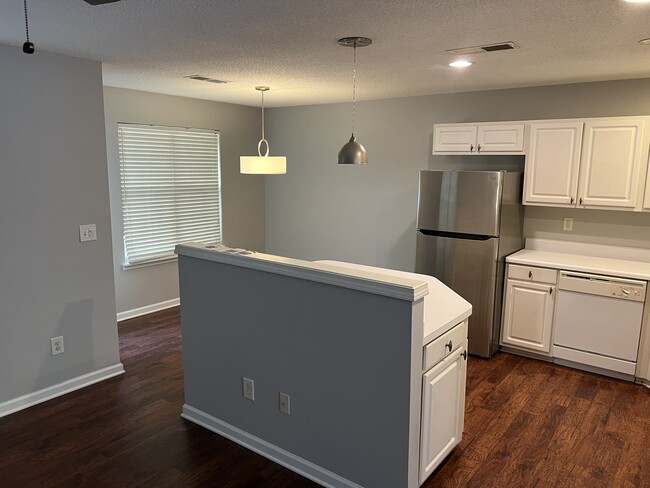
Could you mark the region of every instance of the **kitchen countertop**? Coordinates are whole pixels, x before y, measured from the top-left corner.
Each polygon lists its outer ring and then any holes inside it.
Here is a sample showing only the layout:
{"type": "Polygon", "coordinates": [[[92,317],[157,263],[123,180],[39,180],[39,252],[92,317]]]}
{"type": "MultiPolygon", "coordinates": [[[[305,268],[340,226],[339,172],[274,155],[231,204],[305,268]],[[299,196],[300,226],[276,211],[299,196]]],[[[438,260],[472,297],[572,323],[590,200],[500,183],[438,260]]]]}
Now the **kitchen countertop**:
{"type": "Polygon", "coordinates": [[[506,257],[506,263],[568,270],[643,280],[650,280],[650,250],[615,246],[608,246],[584,243],[553,241],[542,239],[527,239],[526,248],[506,257]]]}

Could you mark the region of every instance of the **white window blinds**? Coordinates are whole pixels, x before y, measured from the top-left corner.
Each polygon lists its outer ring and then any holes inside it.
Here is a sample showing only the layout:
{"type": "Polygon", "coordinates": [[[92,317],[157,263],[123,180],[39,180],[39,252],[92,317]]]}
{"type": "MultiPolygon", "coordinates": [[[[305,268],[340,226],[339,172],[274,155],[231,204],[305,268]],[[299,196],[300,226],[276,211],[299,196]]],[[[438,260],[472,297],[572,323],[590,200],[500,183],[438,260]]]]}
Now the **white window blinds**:
{"type": "Polygon", "coordinates": [[[220,159],[219,131],[209,130],[127,124],[119,123],[118,135],[122,198],[125,268],[174,258],[173,250],[177,243],[187,242],[222,243],[221,222],[220,159]]]}

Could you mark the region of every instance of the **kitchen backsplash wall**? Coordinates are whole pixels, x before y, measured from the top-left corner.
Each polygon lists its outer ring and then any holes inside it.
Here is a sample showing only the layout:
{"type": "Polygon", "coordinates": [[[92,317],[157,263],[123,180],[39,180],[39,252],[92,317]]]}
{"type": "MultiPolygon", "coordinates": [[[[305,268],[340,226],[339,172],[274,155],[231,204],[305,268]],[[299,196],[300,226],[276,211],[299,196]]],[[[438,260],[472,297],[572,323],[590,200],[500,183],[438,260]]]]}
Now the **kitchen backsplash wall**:
{"type": "MultiPolygon", "coordinates": [[[[355,135],[368,151],[369,163],[366,167],[340,166],[336,164],[337,152],[350,135],[351,103],[268,109],[267,114],[267,135],[274,154],[287,155],[288,175],[266,177],[266,252],[307,259],[336,259],[413,271],[415,255],[415,223],[418,172],[422,169],[523,169],[523,156],[432,156],[432,124],[442,123],[636,115],[650,115],[650,79],[627,80],[426,96],[357,103],[355,135]]],[[[617,242],[650,247],[650,214],[639,215],[613,211],[567,210],[527,207],[525,214],[525,235],[612,243],[617,242]],[[561,232],[563,217],[574,217],[574,232],[561,232]]],[[[359,81],[358,95],[363,100],[363,80],[359,81]]]]}
{"type": "Polygon", "coordinates": [[[559,240],[579,241],[624,246],[650,248],[650,213],[642,213],[599,210],[569,209],[527,206],[525,212],[524,232],[527,237],[546,238],[559,240]],[[563,231],[563,219],[566,217],[574,219],[572,232],[563,231]]]}

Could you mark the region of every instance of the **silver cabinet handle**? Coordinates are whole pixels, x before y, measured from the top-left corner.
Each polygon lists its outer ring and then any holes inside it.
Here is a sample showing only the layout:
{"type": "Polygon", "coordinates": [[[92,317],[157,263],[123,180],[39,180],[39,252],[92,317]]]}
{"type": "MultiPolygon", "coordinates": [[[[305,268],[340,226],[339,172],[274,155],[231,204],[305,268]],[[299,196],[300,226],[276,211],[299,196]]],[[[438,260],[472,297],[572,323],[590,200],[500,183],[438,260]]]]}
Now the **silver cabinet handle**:
{"type": "Polygon", "coordinates": [[[570,200],[570,204],[573,204],[574,202],[574,197],[571,197],[570,200]]]}
{"type": "Polygon", "coordinates": [[[473,152],[474,147],[473,144],[470,144],[470,152],[473,152]]]}
{"type": "Polygon", "coordinates": [[[580,205],[584,204],[583,203],[583,199],[584,198],[580,197],[579,202],[580,205]]]}
{"type": "Polygon", "coordinates": [[[479,152],[480,154],[481,146],[479,143],[477,147],[477,152],[479,152]]]}
{"type": "Polygon", "coordinates": [[[529,271],[529,274],[528,275],[530,279],[532,279],[532,275],[533,277],[532,272],[533,271],[529,271]]]}
{"type": "Polygon", "coordinates": [[[449,352],[451,352],[453,348],[453,344],[451,340],[446,344],[445,343],[445,348],[449,348],[449,352]]]}
{"type": "Polygon", "coordinates": [[[465,360],[467,360],[467,352],[465,349],[461,355],[464,359],[465,360]]]}
{"type": "Polygon", "coordinates": [[[552,295],[553,291],[553,290],[552,286],[550,289],[549,287],[549,294],[552,295]]]}

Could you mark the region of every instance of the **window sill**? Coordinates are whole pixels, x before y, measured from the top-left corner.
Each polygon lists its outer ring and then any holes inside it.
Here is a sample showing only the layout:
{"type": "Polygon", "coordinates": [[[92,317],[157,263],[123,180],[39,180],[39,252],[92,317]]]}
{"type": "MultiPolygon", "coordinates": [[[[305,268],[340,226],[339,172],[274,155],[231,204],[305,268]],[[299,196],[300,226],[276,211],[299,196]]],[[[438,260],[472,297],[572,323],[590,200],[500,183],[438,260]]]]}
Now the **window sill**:
{"type": "Polygon", "coordinates": [[[121,267],[124,271],[129,270],[165,264],[173,262],[177,262],[177,257],[175,254],[170,256],[166,256],[159,258],[141,261],[134,263],[123,263],[121,267]]]}

